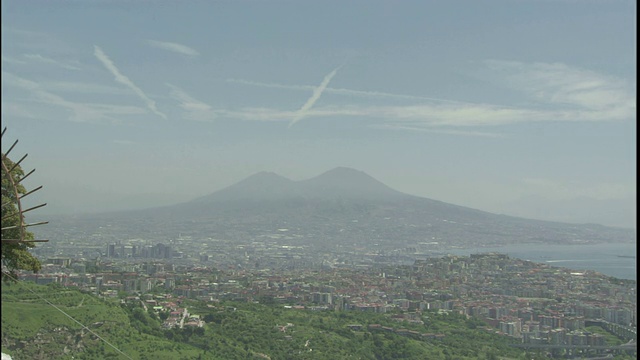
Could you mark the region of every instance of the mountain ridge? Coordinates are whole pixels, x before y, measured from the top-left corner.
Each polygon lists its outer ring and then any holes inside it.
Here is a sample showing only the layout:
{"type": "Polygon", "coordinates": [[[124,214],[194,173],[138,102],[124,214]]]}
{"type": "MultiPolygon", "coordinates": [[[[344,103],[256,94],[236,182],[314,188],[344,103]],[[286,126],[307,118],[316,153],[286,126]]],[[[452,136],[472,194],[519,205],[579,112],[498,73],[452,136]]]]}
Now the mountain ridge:
{"type": "Polygon", "coordinates": [[[252,199],[256,201],[279,199],[287,198],[291,199],[352,198],[361,198],[382,199],[387,198],[413,196],[396,191],[362,171],[344,167],[337,167],[308,179],[295,181],[271,172],[260,172],[250,176],[234,184],[210,194],[192,200],[189,202],[200,203],[222,201],[247,200],[252,199]]]}
{"type": "Polygon", "coordinates": [[[553,244],[580,244],[635,241],[635,231],[592,224],[576,224],[530,219],[498,214],[399,192],[361,171],[342,167],[330,170],[310,179],[294,181],[271,172],[260,172],[216,192],[182,203],[148,209],[92,215],[92,223],[110,222],[110,231],[121,231],[129,236],[145,236],[148,229],[164,237],[179,233],[195,237],[221,237],[243,241],[260,238],[281,228],[291,229],[300,242],[320,246],[330,246],[345,243],[367,245],[376,244],[385,248],[412,247],[416,244],[434,242],[451,247],[488,246],[528,243],[553,244]]]}

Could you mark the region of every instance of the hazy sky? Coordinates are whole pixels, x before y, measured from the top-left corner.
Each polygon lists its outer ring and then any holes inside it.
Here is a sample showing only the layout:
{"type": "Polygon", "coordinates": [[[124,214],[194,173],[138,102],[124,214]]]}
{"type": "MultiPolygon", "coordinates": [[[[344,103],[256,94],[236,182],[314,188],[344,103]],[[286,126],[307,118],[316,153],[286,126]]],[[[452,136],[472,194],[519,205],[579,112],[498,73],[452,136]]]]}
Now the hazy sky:
{"type": "Polygon", "coordinates": [[[3,138],[3,152],[15,138],[20,140],[13,157],[29,153],[24,167],[38,169],[27,185],[45,185],[36,200],[49,202],[45,211],[95,211],[148,206],[184,201],[219,190],[259,171],[271,171],[294,180],[307,179],[340,165],[361,170],[399,191],[493,212],[537,218],[636,227],[636,2],[631,0],[591,1],[512,0],[494,1],[31,1],[2,0],[2,126],[9,128],[3,138]]]}

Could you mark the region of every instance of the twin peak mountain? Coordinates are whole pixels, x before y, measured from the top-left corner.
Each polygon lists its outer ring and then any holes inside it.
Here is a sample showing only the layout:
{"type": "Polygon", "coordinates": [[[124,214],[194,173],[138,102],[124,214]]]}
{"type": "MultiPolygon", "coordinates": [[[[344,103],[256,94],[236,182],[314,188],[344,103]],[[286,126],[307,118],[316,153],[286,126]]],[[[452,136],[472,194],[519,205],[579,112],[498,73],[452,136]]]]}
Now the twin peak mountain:
{"type": "Polygon", "coordinates": [[[140,211],[130,216],[145,218],[148,224],[154,223],[166,229],[187,228],[193,233],[208,232],[212,235],[250,238],[282,228],[290,229],[310,241],[313,237],[318,241],[372,243],[394,245],[436,242],[453,246],[481,246],[525,243],[556,244],[579,244],[635,241],[634,230],[607,227],[593,224],[572,224],[528,219],[496,214],[403,193],[393,189],[363,172],[345,167],[338,167],[313,178],[300,181],[294,181],[271,172],[260,172],[222,190],[181,204],[140,211]]]}
{"type": "Polygon", "coordinates": [[[272,172],[261,172],[251,176],[231,186],[209,195],[194,200],[194,202],[205,203],[223,201],[227,202],[251,200],[255,201],[274,200],[322,200],[333,199],[356,200],[398,200],[410,196],[392,189],[364,172],[344,167],[339,167],[307,180],[293,181],[272,172]]]}

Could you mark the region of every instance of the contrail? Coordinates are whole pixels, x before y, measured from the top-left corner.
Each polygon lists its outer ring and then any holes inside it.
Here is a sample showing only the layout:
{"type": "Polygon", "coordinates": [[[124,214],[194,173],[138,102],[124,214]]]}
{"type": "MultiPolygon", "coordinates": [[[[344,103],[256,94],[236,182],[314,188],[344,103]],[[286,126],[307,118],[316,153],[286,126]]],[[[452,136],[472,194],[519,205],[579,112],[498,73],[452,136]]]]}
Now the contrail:
{"type": "Polygon", "coordinates": [[[107,55],[103,52],[101,48],[94,44],[94,54],[99,61],[111,72],[114,77],[116,81],[130,88],[139,97],[145,102],[149,110],[165,119],[167,118],[165,114],[157,110],[155,101],[152,100],[126,76],[120,73],[120,72],[115,65],[107,55]]]}
{"type": "Polygon", "coordinates": [[[311,97],[307,101],[300,109],[297,113],[295,117],[289,124],[289,128],[304,117],[309,109],[315,104],[322,94],[328,85],[331,80],[336,74],[338,70],[343,66],[341,65],[325,76],[323,80],[319,86],[315,88],[311,97]]]}
{"type": "Polygon", "coordinates": [[[153,40],[147,40],[148,44],[154,47],[186,55],[193,57],[200,55],[199,52],[194,49],[184,45],[177,43],[169,42],[165,42],[153,40]]]}
{"type": "MultiPolygon", "coordinates": [[[[276,83],[268,83],[252,81],[241,79],[228,78],[230,79],[226,79],[226,82],[252,86],[258,87],[273,88],[281,89],[298,90],[302,90],[306,91],[315,89],[315,86],[309,85],[288,85],[276,83]]],[[[328,91],[330,88],[325,89],[328,91]]]]}
{"type": "Polygon", "coordinates": [[[167,86],[171,88],[170,95],[175,99],[180,102],[180,106],[185,110],[190,111],[210,111],[213,109],[209,105],[201,101],[195,99],[185,92],[185,91],[178,87],[169,83],[166,83],[167,86]]]}
{"type": "MultiPolygon", "coordinates": [[[[462,104],[477,104],[471,102],[438,98],[414,95],[398,94],[375,91],[368,91],[339,88],[326,87],[323,92],[351,96],[378,98],[387,98],[411,100],[420,100],[449,103],[462,104]]],[[[227,79],[226,82],[251,86],[269,88],[306,91],[315,89],[315,87],[310,85],[288,85],[276,83],[269,83],[252,81],[241,79],[227,79]]]]}

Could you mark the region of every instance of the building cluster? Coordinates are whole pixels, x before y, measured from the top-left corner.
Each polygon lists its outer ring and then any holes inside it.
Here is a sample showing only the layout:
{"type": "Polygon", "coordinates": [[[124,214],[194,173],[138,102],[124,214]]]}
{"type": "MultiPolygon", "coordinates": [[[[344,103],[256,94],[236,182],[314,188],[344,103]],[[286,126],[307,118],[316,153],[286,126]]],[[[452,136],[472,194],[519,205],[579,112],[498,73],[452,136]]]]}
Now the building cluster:
{"type": "Polygon", "coordinates": [[[160,243],[153,245],[125,245],[122,243],[111,243],[107,245],[105,256],[110,259],[117,258],[123,259],[127,258],[144,259],[173,259],[174,255],[174,250],[171,246],[160,243]]]}
{"type": "MultiPolygon", "coordinates": [[[[637,295],[635,282],[613,279],[594,272],[579,272],[513,258],[503,254],[486,253],[467,256],[448,256],[427,258],[406,266],[393,266],[386,264],[353,264],[333,262],[317,268],[275,271],[269,270],[250,270],[240,267],[223,270],[201,264],[178,264],[165,258],[142,262],[120,261],[117,257],[82,263],[69,259],[51,258],[40,274],[22,275],[39,283],[55,282],[106,296],[158,294],[180,298],[198,299],[207,302],[225,300],[248,301],[267,301],[288,306],[341,311],[360,311],[401,314],[403,321],[424,321],[420,314],[427,310],[438,310],[458,313],[483,319],[498,333],[517,338],[528,344],[597,345],[604,343],[603,337],[584,330],[591,324],[605,324],[629,339],[636,339],[637,319],[637,295]]],[[[158,251],[169,248],[158,244],[150,247],[158,251]]],[[[172,313],[179,310],[170,308],[171,319],[179,319],[172,313]]],[[[182,316],[182,322],[198,322],[182,316]]]]}

